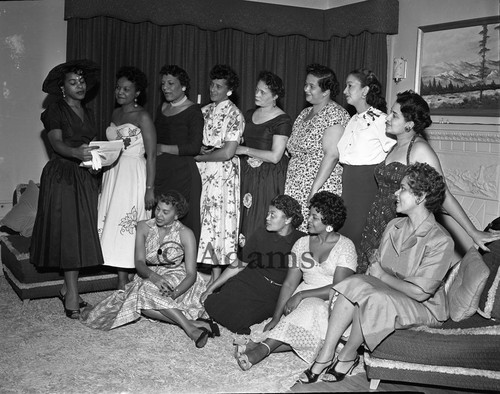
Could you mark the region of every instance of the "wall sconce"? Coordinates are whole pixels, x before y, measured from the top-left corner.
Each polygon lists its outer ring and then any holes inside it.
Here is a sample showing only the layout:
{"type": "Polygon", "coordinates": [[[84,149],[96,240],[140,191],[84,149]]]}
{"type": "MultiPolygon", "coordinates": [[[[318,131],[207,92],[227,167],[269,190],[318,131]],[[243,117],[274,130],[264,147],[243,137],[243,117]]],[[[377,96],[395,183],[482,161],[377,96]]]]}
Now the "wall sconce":
{"type": "Polygon", "coordinates": [[[394,58],[393,63],[393,78],[396,84],[407,77],[407,60],[401,57],[399,58],[394,58]]]}

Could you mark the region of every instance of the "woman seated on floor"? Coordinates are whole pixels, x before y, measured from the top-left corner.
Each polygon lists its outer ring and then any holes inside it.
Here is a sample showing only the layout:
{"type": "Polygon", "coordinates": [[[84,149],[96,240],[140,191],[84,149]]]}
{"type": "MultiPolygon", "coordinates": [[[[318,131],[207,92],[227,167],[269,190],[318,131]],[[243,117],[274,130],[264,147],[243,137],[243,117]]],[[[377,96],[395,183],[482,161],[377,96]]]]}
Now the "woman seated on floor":
{"type": "Polygon", "coordinates": [[[340,293],[333,307],[324,344],[312,366],[302,374],[299,380],[303,383],[311,383],[317,381],[322,371],[327,370],[323,380],[328,381],[340,381],[356,367],[359,362],[358,348],[364,343],[371,352],[394,330],[419,325],[438,326],[448,319],[448,311],[442,282],[452,263],[454,244],[449,234],[436,221],[433,213],[441,207],[445,197],[446,187],[443,177],[430,165],[423,163],[415,163],[407,168],[399,189],[396,193],[396,211],[408,216],[394,219],[387,225],[378,250],[371,263],[366,275],[355,275],[333,286],[333,290],[340,293]],[[348,341],[334,360],[336,347],[343,333],[352,324],[348,341]]]}
{"type": "Polygon", "coordinates": [[[199,299],[205,288],[205,282],[196,272],[196,243],[192,230],[182,224],[179,220],[187,213],[188,205],[185,199],[179,192],[171,190],[158,197],[154,218],[138,222],[135,245],[135,267],[137,271],[133,281],[127,284],[124,290],[118,290],[95,306],[84,309],[81,320],[83,324],[96,329],[109,330],[140,319],[141,315],[180,326],[193,341],[198,348],[204,347],[208,339],[217,334],[218,329],[216,325],[201,321],[195,321],[204,311],[199,299]]]}
{"type": "Polygon", "coordinates": [[[247,370],[273,352],[292,350],[309,363],[313,361],[321,347],[328,326],[329,296],[331,287],[356,272],[357,257],[354,245],[349,239],[337,233],[346,219],[346,210],[342,199],[335,194],[327,191],[322,191],[315,194],[310,201],[310,211],[308,221],[309,235],[298,240],[293,247],[287,275],[280,292],[279,298],[271,321],[265,326],[264,331],[269,331],[267,339],[259,343],[249,341],[245,343],[237,344],[236,359],[241,369],[247,370]]]}
{"type": "Polygon", "coordinates": [[[305,235],[296,229],[303,221],[300,204],[290,196],[284,195],[279,195],[272,200],[266,218],[266,227],[257,229],[245,244],[240,257],[224,270],[222,274],[210,285],[202,296],[202,301],[209,316],[232,331],[241,334],[250,334],[250,326],[269,318],[272,314],[287,272],[287,259],[296,240],[305,235]],[[213,292],[224,284],[218,293],[213,292]]]}

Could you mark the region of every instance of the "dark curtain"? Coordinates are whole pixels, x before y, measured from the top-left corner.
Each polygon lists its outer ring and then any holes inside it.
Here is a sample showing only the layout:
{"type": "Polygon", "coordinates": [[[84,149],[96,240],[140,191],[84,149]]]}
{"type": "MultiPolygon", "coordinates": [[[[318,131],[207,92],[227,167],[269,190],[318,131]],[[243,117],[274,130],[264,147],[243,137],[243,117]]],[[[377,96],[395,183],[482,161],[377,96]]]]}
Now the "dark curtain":
{"type": "MultiPolygon", "coordinates": [[[[361,66],[370,68],[379,76],[382,86],[386,86],[387,51],[386,34],[363,32],[345,37],[334,37],[329,40],[314,40],[301,35],[275,36],[267,33],[253,34],[228,28],[217,31],[210,31],[190,25],[160,26],[150,22],[132,23],[108,17],[94,17],[89,19],[70,18],[68,22],[67,59],[90,58],[101,66],[101,83],[99,92],[90,105],[95,110],[102,139],[114,106],[114,95],[115,73],[120,66],[133,65],[143,70],[149,78],[147,109],[154,115],[162,97],[159,87],[159,70],[165,64],[177,64],[187,71],[191,79],[191,88],[189,96],[194,102],[200,94],[202,104],[208,103],[209,70],[217,63],[229,64],[240,76],[240,86],[237,90],[236,103],[243,112],[255,106],[253,96],[259,70],[267,69],[281,76],[285,84],[286,94],[281,106],[294,119],[306,104],[303,92],[306,64],[319,63],[329,66],[336,72],[342,92],[347,74],[350,70],[361,66]]],[[[341,92],[337,98],[339,103],[346,105],[341,92]]]]}

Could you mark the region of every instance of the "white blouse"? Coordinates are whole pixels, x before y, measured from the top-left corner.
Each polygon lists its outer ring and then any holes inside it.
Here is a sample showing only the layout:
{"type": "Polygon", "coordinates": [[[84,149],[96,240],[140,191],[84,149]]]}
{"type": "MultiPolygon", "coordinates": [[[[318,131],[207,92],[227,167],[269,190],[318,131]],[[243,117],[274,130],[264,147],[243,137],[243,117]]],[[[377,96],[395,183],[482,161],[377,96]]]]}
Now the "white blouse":
{"type": "Polygon", "coordinates": [[[354,165],[372,165],[377,164],[384,160],[391,147],[396,143],[395,139],[389,137],[386,133],[386,119],[387,115],[374,107],[370,107],[364,112],[353,116],[348,123],[342,136],[337,145],[339,153],[339,161],[341,164],[354,165]]]}

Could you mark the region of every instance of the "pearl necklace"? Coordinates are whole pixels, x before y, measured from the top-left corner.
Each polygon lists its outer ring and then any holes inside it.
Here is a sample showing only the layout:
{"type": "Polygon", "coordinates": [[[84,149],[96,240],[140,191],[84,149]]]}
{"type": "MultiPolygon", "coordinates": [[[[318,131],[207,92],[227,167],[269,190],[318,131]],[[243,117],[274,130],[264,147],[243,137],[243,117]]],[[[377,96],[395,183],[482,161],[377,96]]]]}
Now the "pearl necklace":
{"type": "Polygon", "coordinates": [[[187,96],[185,94],[184,97],[180,100],[177,102],[171,101],[170,104],[172,107],[177,107],[181,105],[187,100],[187,96]]]}

